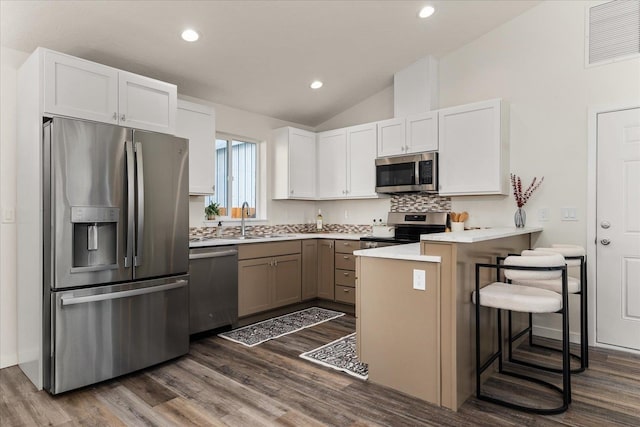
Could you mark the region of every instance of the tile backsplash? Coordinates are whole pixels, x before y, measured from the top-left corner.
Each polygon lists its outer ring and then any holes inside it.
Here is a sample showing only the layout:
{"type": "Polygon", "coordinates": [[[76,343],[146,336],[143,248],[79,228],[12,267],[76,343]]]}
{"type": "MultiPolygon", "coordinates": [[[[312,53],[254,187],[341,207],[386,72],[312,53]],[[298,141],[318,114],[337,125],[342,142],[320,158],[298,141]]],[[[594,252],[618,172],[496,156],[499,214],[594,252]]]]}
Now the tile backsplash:
{"type": "Polygon", "coordinates": [[[451,211],[451,198],[434,195],[415,193],[409,194],[394,194],[391,198],[390,208],[391,212],[416,212],[451,211]]]}
{"type": "MultiPolygon", "coordinates": [[[[282,233],[312,233],[316,232],[315,224],[282,224],[278,225],[259,225],[255,226],[249,225],[246,226],[246,233],[252,235],[260,235],[282,233]]],[[[372,233],[371,225],[339,224],[324,224],[323,233],[372,233]]],[[[217,227],[190,227],[190,238],[207,237],[214,237],[217,233],[217,227]]],[[[241,226],[222,226],[222,236],[235,236],[241,234],[241,226]]]]}

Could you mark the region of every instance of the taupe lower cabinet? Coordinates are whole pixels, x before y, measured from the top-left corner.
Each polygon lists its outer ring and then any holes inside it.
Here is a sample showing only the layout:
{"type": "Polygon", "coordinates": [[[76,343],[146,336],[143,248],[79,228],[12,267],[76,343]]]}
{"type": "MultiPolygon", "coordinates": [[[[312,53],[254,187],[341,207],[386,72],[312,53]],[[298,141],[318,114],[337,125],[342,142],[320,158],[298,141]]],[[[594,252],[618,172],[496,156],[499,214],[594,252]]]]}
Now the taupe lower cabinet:
{"type": "Polygon", "coordinates": [[[316,298],[318,294],[318,240],[314,239],[302,240],[302,301],[316,298]]]}
{"type": "Polygon", "coordinates": [[[323,299],[334,300],[335,295],[334,278],[335,271],[334,268],[334,240],[318,240],[318,257],[317,255],[318,268],[317,297],[323,299]]]}
{"type": "Polygon", "coordinates": [[[240,245],[238,251],[238,281],[239,315],[241,317],[301,301],[301,241],[286,241],[240,245]]]}

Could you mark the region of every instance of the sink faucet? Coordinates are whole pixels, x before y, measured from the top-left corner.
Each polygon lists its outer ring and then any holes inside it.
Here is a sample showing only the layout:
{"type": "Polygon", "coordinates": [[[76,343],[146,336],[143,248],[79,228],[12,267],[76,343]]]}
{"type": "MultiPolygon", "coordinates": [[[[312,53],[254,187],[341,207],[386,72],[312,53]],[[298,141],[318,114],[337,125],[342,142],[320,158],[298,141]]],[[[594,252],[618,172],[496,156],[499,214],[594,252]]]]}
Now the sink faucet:
{"type": "Polygon", "coordinates": [[[247,210],[247,217],[248,215],[249,205],[247,201],[244,201],[241,207],[241,234],[244,238],[245,234],[245,216],[244,214],[245,210],[245,206],[247,210]]]}

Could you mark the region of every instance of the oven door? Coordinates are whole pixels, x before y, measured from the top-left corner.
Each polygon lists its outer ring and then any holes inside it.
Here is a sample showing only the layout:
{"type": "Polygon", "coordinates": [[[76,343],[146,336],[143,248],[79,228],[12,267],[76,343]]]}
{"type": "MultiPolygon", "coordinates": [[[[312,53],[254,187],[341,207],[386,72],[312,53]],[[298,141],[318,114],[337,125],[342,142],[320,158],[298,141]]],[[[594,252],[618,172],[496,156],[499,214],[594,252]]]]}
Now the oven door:
{"type": "Polygon", "coordinates": [[[414,156],[404,156],[402,157],[386,158],[376,159],[376,192],[383,193],[388,193],[408,191],[419,191],[417,183],[418,173],[418,165],[415,160],[414,156]]]}

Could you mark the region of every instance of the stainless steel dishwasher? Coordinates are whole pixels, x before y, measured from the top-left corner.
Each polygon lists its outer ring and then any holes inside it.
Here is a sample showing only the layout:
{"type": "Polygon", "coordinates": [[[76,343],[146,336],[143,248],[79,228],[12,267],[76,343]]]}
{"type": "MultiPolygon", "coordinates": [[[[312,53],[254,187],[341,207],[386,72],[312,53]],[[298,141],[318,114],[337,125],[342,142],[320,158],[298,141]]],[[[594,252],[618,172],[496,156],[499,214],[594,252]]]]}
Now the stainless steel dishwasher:
{"type": "Polygon", "coordinates": [[[217,247],[191,248],[189,255],[189,265],[190,281],[189,285],[190,317],[190,335],[229,325],[233,327],[237,326],[238,316],[238,252],[236,246],[219,246],[217,247]]]}

